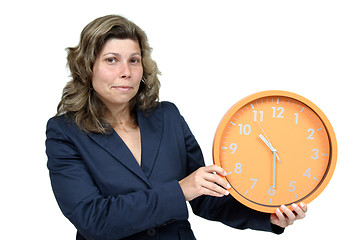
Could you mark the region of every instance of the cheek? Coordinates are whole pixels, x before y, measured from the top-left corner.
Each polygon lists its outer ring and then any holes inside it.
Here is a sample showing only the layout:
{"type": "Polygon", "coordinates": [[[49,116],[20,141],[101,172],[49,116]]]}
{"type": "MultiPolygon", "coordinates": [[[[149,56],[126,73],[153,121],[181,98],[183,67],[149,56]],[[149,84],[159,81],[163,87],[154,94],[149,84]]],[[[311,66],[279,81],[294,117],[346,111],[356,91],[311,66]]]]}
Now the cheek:
{"type": "Polygon", "coordinates": [[[139,88],[142,80],[143,74],[143,69],[140,70],[136,71],[135,71],[133,75],[134,79],[136,79],[136,85],[138,91],[139,88]]]}
{"type": "Polygon", "coordinates": [[[104,71],[102,71],[99,69],[95,69],[95,67],[94,66],[92,80],[92,85],[95,90],[98,91],[105,88],[110,85],[111,85],[111,76],[109,76],[108,72],[104,71]]]}
{"type": "Polygon", "coordinates": [[[93,89],[94,87],[95,91],[97,87],[100,80],[99,81],[100,73],[99,67],[96,61],[95,63],[92,70],[93,70],[92,78],[91,82],[92,82],[93,89]]]}
{"type": "Polygon", "coordinates": [[[99,93],[100,91],[101,93],[101,82],[98,76],[97,75],[93,75],[92,80],[92,86],[95,91],[99,93]]]}

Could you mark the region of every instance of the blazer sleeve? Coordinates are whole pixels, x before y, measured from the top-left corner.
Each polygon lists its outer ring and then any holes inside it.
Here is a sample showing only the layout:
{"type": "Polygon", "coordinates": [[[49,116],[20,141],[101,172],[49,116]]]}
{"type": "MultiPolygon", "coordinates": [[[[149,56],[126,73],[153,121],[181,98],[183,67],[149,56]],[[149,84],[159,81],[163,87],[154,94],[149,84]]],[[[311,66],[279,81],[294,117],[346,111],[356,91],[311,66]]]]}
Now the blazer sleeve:
{"type": "MultiPolygon", "coordinates": [[[[210,220],[219,221],[229,226],[239,229],[245,229],[250,228],[250,229],[274,232],[278,234],[282,233],[284,229],[270,223],[270,214],[256,211],[251,209],[240,203],[230,195],[220,198],[209,196],[201,196],[195,199],[190,202],[194,214],[210,220]]],[[[188,173],[189,174],[201,167],[205,165],[201,150],[196,140],[184,119],[182,117],[182,125],[184,133],[187,153],[188,173]]]]}
{"type": "Polygon", "coordinates": [[[146,229],[164,224],[173,220],[183,220],[188,218],[188,213],[185,200],[178,182],[175,180],[154,188],[123,195],[103,197],[93,180],[84,162],[72,140],[64,131],[65,124],[53,118],[49,120],[46,133],[47,137],[46,144],[46,152],[48,156],[48,167],[50,174],[52,187],[57,201],[63,213],[75,226],[81,234],[88,239],[120,239],[142,231],[146,229]]]}

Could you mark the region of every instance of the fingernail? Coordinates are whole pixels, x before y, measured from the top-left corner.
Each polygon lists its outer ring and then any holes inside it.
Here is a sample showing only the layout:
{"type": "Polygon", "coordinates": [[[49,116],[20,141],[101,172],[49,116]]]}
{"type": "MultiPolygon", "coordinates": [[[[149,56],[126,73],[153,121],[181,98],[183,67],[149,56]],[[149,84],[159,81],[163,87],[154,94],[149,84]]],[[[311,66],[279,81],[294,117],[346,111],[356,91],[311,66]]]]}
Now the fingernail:
{"type": "Polygon", "coordinates": [[[294,203],[293,202],[292,207],[293,209],[299,207],[294,203]]]}
{"type": "Polygon", "coordinates": [[[229,195],[229,191],[225,190],[225,195],[229,195]]]}
{"type": "Polygon", "coordinates": [[[301,202],[300,205],[301,207],[305,207],[305,203],[301,202]]]}
{"type": "Polygon", "coordinates": [[[226,187],[228,189],[232,188],[230,187],[232,186],[228,183],[226,187]]]}
{"type": "Polygon", "coordinates": [[[285,204],[284,206],[283,204],[281,207],[282,210],[285,210],[286,208],[285,204]]]}

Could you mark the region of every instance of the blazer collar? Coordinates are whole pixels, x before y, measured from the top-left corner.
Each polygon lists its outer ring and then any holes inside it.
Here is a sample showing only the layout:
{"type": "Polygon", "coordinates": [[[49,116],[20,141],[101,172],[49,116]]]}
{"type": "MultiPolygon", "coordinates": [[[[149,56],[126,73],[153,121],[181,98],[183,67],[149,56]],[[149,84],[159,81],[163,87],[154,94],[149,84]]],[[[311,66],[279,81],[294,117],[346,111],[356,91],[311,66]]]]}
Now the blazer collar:
{"type": "Polygon", "coordinates": [[[154,164],[155,163],[160,146],[161,139],[163,134],[163,109],[159,106],[154,110],[150,112],[144,112],[140,110],[137,113],[138,124],[139,124],[141,135],[141,143],[142,147],[141,162],[141,167],[147,177],[150,177],[154,164]]]}
{"type": "Polygon", "coordinates": [[[89,135],[93,140],[121,163],[141,179],[151,188],[151,185],[148,178],[149,178],[153,168],[158,152],[160,145],[163,127],[163,114],[162,109],[158,107],[153,111],[149,112],[137,111],[137,117],[141,135],[141,145],[142,149],[141,158],[141,167],[139,166],[131,152],[123,141],[114,130],[108,135],[90,133],[89,135]]]}

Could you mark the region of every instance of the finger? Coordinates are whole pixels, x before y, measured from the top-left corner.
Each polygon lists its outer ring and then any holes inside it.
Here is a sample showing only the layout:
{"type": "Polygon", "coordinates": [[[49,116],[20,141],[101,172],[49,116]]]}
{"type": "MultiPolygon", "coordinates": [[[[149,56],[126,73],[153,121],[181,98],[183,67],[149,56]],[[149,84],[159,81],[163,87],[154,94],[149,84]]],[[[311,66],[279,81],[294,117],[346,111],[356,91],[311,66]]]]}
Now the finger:
{"type": "Polygon", "coordinates": [[[222,195],[222,196],[230,194],[229,193],[229,192],[223,188],[216,184],[212,182],[206,181],[205,180],[202,184],[203,188],[205,188],[209,190],[217,193],[222,195]]]}
{"type": "Polygon", "coordinates": [[[296,204],[292,204],[292,209],[295,211],[296,215],[296,219],[303,219],[305,216],[305,212],[296,204]]]}
{"type": "Polygon", "coordinates": [[[277,208],[275,212],[276,215],[278,219],[279,223],[278,225],[285,228],[286,227],[288,226],[286,219],[282,212],[281,212],[279,208],[277,208]]]}
{"type": "Polygon", "coordinates": [[[204,175],[204,179],[207,181],[215,183],[226,189],[227,189],[231,188],[230,184],[224,179],[219,176],[215,174],[210,173],[206,173],[208,174],[204,175]]]}
{"type": "Polygon", "coordinates": [[[211,166],[204,167],[204,171],[208,172],[209,173],[214,173],[214,172],[223,176],[226,176],[227,174],[225,170],[220,167],[216,165],[209,165],[211,166]]]}
{"type": "Polygon", "coordinates": [[[305,212],[303,213],[306,213],[308,209],[307,207],[307,204],[306,204],[303,202],[301,202],[300,205],[301,209],[305,212]]]}
{"type": "Polygon", "coordinates": [[[287,207],[284,204],[283,206],[282,204],[281,209],[286,217],[286,222],[287,220],[288,225],[292,225],[296,218],[295,214],[287,207]]]}
{"type": "Polygon", "coordinates": [[[209,174],[205,175],[203,175],[204,179],[205,179],[208,181],[214,182],[218,184],[224,188],[227,189],[231,188],[230,184],[227,181],[216,174],[212,174],[215,173],[217,173],[221,175],[225,176],[226,174],[225,170],[224,170],[220,167],[216,165],[211,165],[206,167],[205,168],[204,166],[203,171],[209,174]]]}

